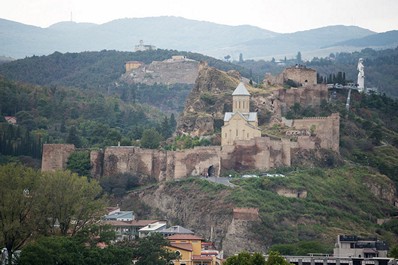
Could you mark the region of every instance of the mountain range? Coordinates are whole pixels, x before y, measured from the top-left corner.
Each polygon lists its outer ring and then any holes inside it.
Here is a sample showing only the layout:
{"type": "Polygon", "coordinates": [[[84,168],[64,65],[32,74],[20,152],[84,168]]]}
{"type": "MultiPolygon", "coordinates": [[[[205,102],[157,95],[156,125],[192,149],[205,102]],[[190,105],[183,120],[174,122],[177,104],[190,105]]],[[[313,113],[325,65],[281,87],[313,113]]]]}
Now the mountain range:
{"type": "Polygon", "coordinates": [[[359,50],[369,46],[373,48],[382,47],[396,47],[398,43],[398,35],[396,31],[381,33],[376,33],[360,27],[338,25],[303,31],[283,34],[248,25],[236,26],[230,26],[201,21],[191,20],[179,17],[164,17],[132,18],[119,19],[102,24],[67,22],[57,23],[47,28],[42,28],[3,19],[0,19],[0,56],[12,57],[16,59],[36,55],[47,55],[57,51],[64,53],[69,52],[96,51],[105,50],[134,51],[134,47],[141,39],[146,44],[154,45],[158,48],[197,52],[220,59],[228,55],[234,60],[238,60],[240,53],[244,59],[269,59],[273,57],[280,59],[285,57],[292,58],[300,51],[303,57],[310,59],[315,56],[326,56],[333,52],[359,50]]]}

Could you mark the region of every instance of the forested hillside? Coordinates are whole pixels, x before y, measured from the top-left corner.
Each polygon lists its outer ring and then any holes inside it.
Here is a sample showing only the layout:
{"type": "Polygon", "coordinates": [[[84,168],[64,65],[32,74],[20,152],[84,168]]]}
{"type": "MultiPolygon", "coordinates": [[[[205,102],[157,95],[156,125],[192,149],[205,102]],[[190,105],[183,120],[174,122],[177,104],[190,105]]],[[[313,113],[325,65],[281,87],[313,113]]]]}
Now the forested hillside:
{"type": "Polygon", "coordinates": [[[115,83],[125,71],[125,63],[128,61],[140,61],[146,64],[156,61],[162,61],[170,58],[174,55],[183,55],[190,59],[198,61],[206,61],[209,65],[225,71],[232,70],[238,70],[243,76],[248,76],[249,72],[244,68],[231,63],[226,62],[196,53],[184,52],[173,50],[161,50],[156,50],[141,52],[126,52],[106,50],[98,52],[66,53],[64,54],[57,52],[47,56],[35,56],[6,63],[0,65],[0,75],[4,76],[8,79],[26,82],[39,85],[48,86],[65,86],[83,89],[91,88],[102,91],[107,91],[115,88],[115,83]]]}
{"type": "Polygon", "coordinates": [[[116,96],[110,96],[94,90],[80,90],[76,88],[67,88],[54,86],[48,87],[29,85],[14,82],[0,78],[0,111],[3,116],[16,116],[18,126],[10,125],[4,122],[0,124],[0,153],[4,155],[23,155],[41,158],[41,143],[72,143],[79,147],[88,147],[116,145],[120,142],[124,145],[132,145],[134,141],[140,139],[145,128],[160,127],[160,121],[170,119],[159,111],[145,104],[125,102],[116,96]]]}

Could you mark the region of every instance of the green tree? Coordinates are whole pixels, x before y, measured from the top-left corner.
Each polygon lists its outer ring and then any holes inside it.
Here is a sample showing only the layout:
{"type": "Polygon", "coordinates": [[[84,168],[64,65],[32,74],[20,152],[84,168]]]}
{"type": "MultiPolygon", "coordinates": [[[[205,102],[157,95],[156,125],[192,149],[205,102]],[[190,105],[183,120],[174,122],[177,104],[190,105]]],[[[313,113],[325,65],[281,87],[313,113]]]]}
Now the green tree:
{"type": "Polygon", "coordinates": [[[102,212],[105,206],[103,201],[100,197],[102,190],[100,186],[96,180],[92,180],[88,181],[86,177],[80,177],[76,174],[69,171],[58,171],[56,172],[47,172],[43,173],[40,179],[40,189],[43,196],[41,208],[47,217],[44,229],[48,232],[54,234],[58,232],[63,235],[69,234],[73,235],[78,231],[85,227],[91,220],[96,220],[102,216],[102,212]]]}
{"type": "Polygon", "coordinates": [[[80,238],[60,236],[53,236],[49,237],[43,237],[27,245],[21,253],[21,256],[19,262],[20,265],[34,265],[38,264],[45,265],[61,264],[68,265],[126,265],[131,264],[131,253],[129,249],[125,247],[108,246],[103,249],[85,244],[88,239],[81,241],[80,238]]]}
{"type": "Polygon", "coordinates": [[[168,240],[164,238],[160,233],[154,233],[147,237],[139,239],[132,252],[133,256],[133,259],[137,260],[136,265],[145,265],[149,264],[154,265],[168,265],[173,260],[181,258],[177,253],[171,251],[166,248],[169,244],[168,240]]]}
{"type": "Polygon", "coordinates": [[[261,253],[255,253],[251,254],[245,251],[239,253],[239,254],[228,258],[224,264],[225,265],[265,265],[266,261],[264,257],[261,253]]]}
{"type": "MultiPolygon", "coordinates": [[[[41,192],[38,186],[39,173],[33,169],[24,167],[16,164],[9,164],[0,166],[0,246],[5,246],[8,253],[8,257],[12,257],[12,253],[19,248],[29,239],[36,234],[38,222],[44,217],[37,214],[37,210],[40,205],[40,201],[37,195],[38,192],[41,192]]],[[[11,264],[11,258],[8,263],[11,264]]]]}
{"type": "Polygon", "coordinates": [[[173,113],[170,115],[169,124],[172,131],[173,132],[174,132],[177,126],[177,121],[176,121],[174,113],[173,113]]]}
{"type": "Polygon", "coordinates": [[[91,164],[90,159],[90,153],[87,151],[76,151],[72,153],[71,153],[67,161],[67,169],[73,172],[78,174],[80,176],[84,176],[89,177],[90,175],[91,164]]]}
{"type": "Polygon", "coordinates": [[[159,133],[159,132],[154,129],[155,128],[145,129],[142,135],[141,142],[141,147],[145,148],[154,149],[158,148],[162,139],[162,137],[159,133]]]}
{"type": "Polygon", "coordinates": [[[74,144],[76,146],[74,147],[80,148],[81,146],[81,141],[76,128],[77,127],[73,126],[69,129],[68,135],[66,141],[66,143],[70,144],[74,144]]]}
{"type": "Polygon", "coordinates": [[[244,61],[243,59],[243,55],[241,52],[239,55],[239,61],[240,63],[244,61]]]}
{"type": "Polygon", "coordinates": [[[391,257],[395,259],[398,259],[398,245],[394,245],[390,250],[389,253],[389,257],[391,257]]]}
{"type": "Polygon", "coordinates": [[[268,265],[290,265],[290,263],[282,256],[281,256],[279,252],[274,251],[270,251],[268,254],[268,258],[265,264],[268,265]]]}
{"type": "Polygon", "coordinates": [[[296,60],[297,64],[301,64],[302,62],[302,56],[300,51],[299,51],[296,56],[296,60]]]}

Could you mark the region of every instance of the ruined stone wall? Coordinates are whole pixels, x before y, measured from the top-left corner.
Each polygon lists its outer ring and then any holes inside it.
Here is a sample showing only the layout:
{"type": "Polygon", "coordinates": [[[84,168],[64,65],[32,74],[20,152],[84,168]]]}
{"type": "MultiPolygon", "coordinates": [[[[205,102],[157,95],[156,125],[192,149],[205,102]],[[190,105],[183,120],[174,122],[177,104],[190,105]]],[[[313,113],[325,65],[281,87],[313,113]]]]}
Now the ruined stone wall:
{"type": "Polygon", "coordinates": [[[316,70],[309,68],[304,67],[306,66],[296,66],[298,67],[293,67],[285,68],[282,73],[276,76],[273,76],[267,72],[264,79],[265,84],[274,86],[275,85],[281,85],[285,84],[288,80],[291,80],[300,85],[305,87],[306,86],[312,86],[317,84],[317,81],[316,70]]]}
{"type": "Polygon", "coordinates": [[[99,151],[91,151],[90,154],[91,169],[90,172],[92,177],[94,178],[98,178],[102,176],[103,172],[103,168],[104,154],[102,150],[97,150],[99,151]]]}
{"type": "Polygon", "coordinates": [[[67,160],[71,153],[75,152],[75,146],[72,144],[44,144],[43,147],[42,159],[42,163],[41,170],[44,171],[49,171],[62,170],[66,169],[67,161],[67,160]]]}
{"type": "Polygon", "coordinates": [[[302,107],[307,106],[318,108],[323,100],[328,101],[328,87],[324,84],[320,84],[309,87],[305,87],[285,89],[280,89],[273,92],[273,98],[275,98],[273,109],[275,114],[281,116],[285,115],[290,108],[296,103],[300,104],[302,107]]]}
{"type": "Polygon", "coordinates": [[[289,79],[301,84],[304,86],[309,85],[315,85],[317,84],[316,71],[313,69],[302,67],[296,66],[298,67],[292,67],[284,69],[283,74],[282,72],[283,78],[283,80],[286,81],[289,79]]]}
{"type": "Polygon", "coordinates": [[[232,170],[240,171],[257,169],[258,170],[266,170],[281,166],[290,166],[290,144],[288,140],[272,140],[268,137],[260,137],[249,140],[241,141],[236,141],[235,145],[227,146],[223,146],[221,156],[221,165],[223,171],[232,170]]]}
{"type": "Polygon", "coordinates": [[[259,220],[259,209],[257,208],[234,208],[233,211],[233,219],[238,220],[254,221],[259,220]]]}
{"type": "MultiPolygon", "coordinates": [[[[340,117],[338,113],[334,113],[328,117],[319,117],[299,119],[294,120],[291,126],[298,130],[305,129],[309,130],[315,139],[311,139],[311,141],[306,141],[311,145],[315,144],[315,147],[318,147],[326,149],[331,149],[336,152],[339,152],[339,131],[340,117]]],[[[305,138],[309,136],[300,136],[297,138],[301,138],[302,143],[298,146],[304,149],[313,149],[313,146],[308,146],[304,145],[305,138]]]]}
{"type": "Polygon", "coordinates": [[[104,152],[103,169],[103,176],[110,176],[119,173],[130,173],[156,177],[155,178],[159,181],[183,178],[189,176],[204,176],[208,171],[211,165],[215,174],[219,176],[220,170],[220,147],[214,146],[210,147],[196,147],[192,149],[181,151],[168,151],[144,149],[137,147],[107,147],[104,152]]]}

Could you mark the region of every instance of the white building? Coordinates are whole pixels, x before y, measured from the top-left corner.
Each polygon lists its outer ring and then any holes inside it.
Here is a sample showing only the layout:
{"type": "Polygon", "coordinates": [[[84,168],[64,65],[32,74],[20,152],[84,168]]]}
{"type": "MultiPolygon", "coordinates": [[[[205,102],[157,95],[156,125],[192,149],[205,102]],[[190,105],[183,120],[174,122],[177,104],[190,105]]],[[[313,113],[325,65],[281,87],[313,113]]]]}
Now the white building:
{"type": "Polygon", "coordinates": [[[338,235],[334,250],[334,257],[349,257],[366,258],[383,257],[387,257],[388,247],[384,241],[380,241],[375,238],[361,238],[356,236],[350,235],[351,236],[343,235],[338,235]]]}

